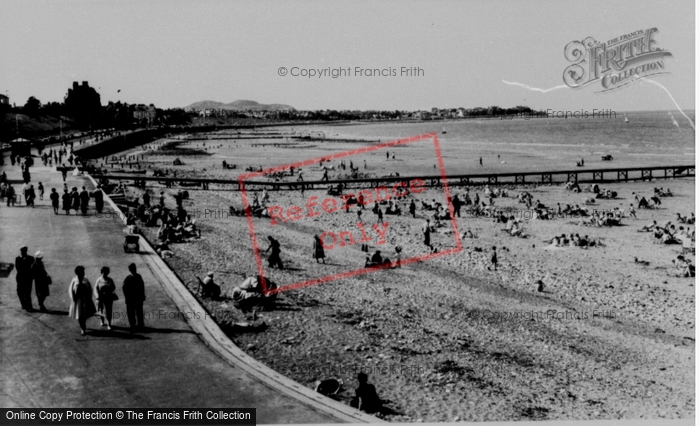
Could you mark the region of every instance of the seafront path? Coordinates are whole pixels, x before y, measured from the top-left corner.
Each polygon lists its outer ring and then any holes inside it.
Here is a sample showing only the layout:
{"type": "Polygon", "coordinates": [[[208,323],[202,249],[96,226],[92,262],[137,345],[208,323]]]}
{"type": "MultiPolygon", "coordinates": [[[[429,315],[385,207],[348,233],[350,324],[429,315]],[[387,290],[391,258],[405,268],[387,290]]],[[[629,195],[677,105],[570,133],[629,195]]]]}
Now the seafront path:
{"type": "MultiPolygon", "coordinates": [[[[136,255],[123,250],[123,222],[113,213],[115,206],[106,201],[104,217],[53,214],[48,196],[52,187],[62,194],[63,183],[60,173],[49,167],[32,167],[31,171],[34,187],[41,181],[46,189],[43,202],[37,199],[35,208],[25,206],[7,207],[4,202],[0,206],[0,262],[13,263],[21,246],[27,246],[32,257],[37,250],[42,251],[47,271],[52,278],[51,293],[45,304],[49,312],[29,312],[22,310],[16,293],[15,270],[8,277],[0,276],[0,339],[2,351],[0,366],[0,406],[8,408],[173,408],[257,408],[257,423],[323,423],[380,421],[322,396],[274,372],[246,355],[231,343],[162,261],[146,243],[136,255]],[[87,335],[81,337],[77,321],[66,316],[69,306],[68,287],[77,265],[85,266],[87,277],[93,286],[102,266],[109,266],[120,298],[114,305],[115,317],[111,333],[101,326],[97,318],[89,319],[87,335]],[[145,330],[130,335],[121,286],[129,265],[133,262],[146,283],[145,330]]],[[[94,188],[90,177],[68,175],[68,186],[94,188]]],[[[12,182],[20,179],[19,166],[10,166],[6,158],[5,165],[0,167],[12,182]]],[[[21,183],[13,183],[16,192],[21,194],[21,183]]],[[[34,308],[38,309],[36,295],[32,290],[34,308]]]]}

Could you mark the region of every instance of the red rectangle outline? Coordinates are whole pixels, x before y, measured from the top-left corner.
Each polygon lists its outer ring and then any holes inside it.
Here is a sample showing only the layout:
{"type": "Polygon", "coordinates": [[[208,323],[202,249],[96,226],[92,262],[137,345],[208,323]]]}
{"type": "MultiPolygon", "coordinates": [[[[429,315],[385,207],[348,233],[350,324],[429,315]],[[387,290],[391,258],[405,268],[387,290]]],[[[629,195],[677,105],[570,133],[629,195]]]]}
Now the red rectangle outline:
{"type": "MultiPolygon", "coordinates": [[[[445,169],[438,138],[436,133],[433,132],[397,140],[379,143],[374,145],[323,156],[286,165],[273,167],[260,171],[247,173],[239,176],[238,180],[248,223],[249,231],[258,269],[258,273],[261,277],[265,278],[263,263],[254,229],[253,219],[247,197],[244,180],[290,169],[291,167],[298,168],[315,164],[321,160],[338,159],[353,155],[368,153],[382,149],[432,138],[436,154],[443,190],[446,196],[446,203],[449,210],[456,247],[433,253],[417,256],[400,261],[400,265],[406,265],[421,261],[429,260],[441,256],[456,253],[462,251],[462,245],[447,182],[445,169]]],[[[265,280],[261,280],[262,292],[267,295],[323,283],[334,280],[353,276],[386,268],[382,266],[373,266],[331,275],[324,277],[286,285],[267,292],[265,280]]],[[[407,181],[412,178],[406,177],[407,181]]]]}

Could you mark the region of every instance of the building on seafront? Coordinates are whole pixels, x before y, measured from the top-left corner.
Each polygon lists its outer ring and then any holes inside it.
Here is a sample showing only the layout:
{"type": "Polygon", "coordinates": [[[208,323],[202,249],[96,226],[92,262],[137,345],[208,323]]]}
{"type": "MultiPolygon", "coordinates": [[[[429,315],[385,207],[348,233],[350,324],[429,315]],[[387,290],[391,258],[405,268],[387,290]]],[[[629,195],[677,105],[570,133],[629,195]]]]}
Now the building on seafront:
{"type": "Polygon", "coordinates": [[[156,119],[157,113],[156,107],[152,103],[147,106],[144,104],[137,104],[134,110],[134,118],[140,122],[149,126],[153,125],[156,119]]]}
{"type": "Polygon", "coordinates": [[[9,97],[5,95],[1,94],[0,95],[0,105],[9,105],[9,97]]]}

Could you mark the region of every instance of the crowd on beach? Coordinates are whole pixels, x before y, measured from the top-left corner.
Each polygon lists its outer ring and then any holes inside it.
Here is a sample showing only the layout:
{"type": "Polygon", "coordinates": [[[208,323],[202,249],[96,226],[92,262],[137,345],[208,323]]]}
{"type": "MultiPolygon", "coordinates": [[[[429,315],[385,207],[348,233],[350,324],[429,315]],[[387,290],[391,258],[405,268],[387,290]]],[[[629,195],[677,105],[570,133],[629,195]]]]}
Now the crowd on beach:
{"type": "MultiPolygon", "coordinates": [[[[461,193],[455,193],[449,201],[452,208],[433,199],[429,202],[414,198],[402,200],[394,196],[375,204],[371,210],[380,224],[387,215],[401,215],[406,205],[410,216],[416,219],[417,201],[428,216],[420,231],[424,245],[434,252],[436,248],[430,241],[430,234],[447,225],[444,221],[461,216],[463,208],[472,217],[487,217],[505,226],[501,229],[511,237],[528,238],[525,228],[525,220],[554,220],[564,218],[576,218],[575,224],[581,227],[593,227],[600,228],[624,226],[624,221],[637,219],[637,209],[659,209],[662,203],[661,198],[674,196],[669,189],[654,188],[654,194],[648,198],[633,192],[635,203],[631,203],[626,210],[618,207],[604,208],[597,204],[597,200],[609,200],[618,198],[617,192],[602,188],[595,183],[582,189],[577,182],[567,182],[563,187],[574,192],[587,192],[592,194],[584,199],[581,205],[556,203],[556,207],[546,206],[525,190],[515,196],[519,203],[525,204],[526,210],[514,214],[506,209],[496,207],[496,199],[511,197],[506,189],[485,186],[472,192],[468,189],[461,193]]],[[[664,244],[682,244],[684,253],[694,253],[695,229],[681,226],[678,230],[668,221],[664,226],[649,225],[645,230],[653,233],[656,242],[664,244]]],[[[555,247],[570,247],[587,248],[604,246],[603,241],[576,233],[554,235],[544,242],[555,247]]],[[[256,217],[269,217],[269,194],[263,188],[261,198],[254,190],[250,213],[256,217]]],[[[367,256],[365,266],[381,265],[395,267],[400,263],[391,261],[378,251],[371,256],[367,256]]],[[[351,212],[353,204],[357,206],[358,221],[363,222],[363,213],[366,204],[361,196],[349,198],[345,211],[351,212]]],[[[319,236],[315,234],[313,241],[313,257],[317,262],[326,259],[319,236]]],[[[272,253],[268,266],[281,266],[279,242],[268,248],[272,253]]],[[[677,222],[688,225],[694,224],[695,216],[692,212],[687,216],[676,213],[677,222]]],[[[694,275],[694,267],[687,258],[682,261],[687,265],[682,275],[694,275]]],[[[328,193],[337,196],[343,193],[343,187],[339,184],[329,188],[328,193]]],[[[463,233],[462,238],[477,238],[476,234],[470,229],[463,233]]],[[[232,206],[229,212],[241,216],[246,212],[232,206]]],[[[324,178],[329,168],[325,167],[324,178]]]]}

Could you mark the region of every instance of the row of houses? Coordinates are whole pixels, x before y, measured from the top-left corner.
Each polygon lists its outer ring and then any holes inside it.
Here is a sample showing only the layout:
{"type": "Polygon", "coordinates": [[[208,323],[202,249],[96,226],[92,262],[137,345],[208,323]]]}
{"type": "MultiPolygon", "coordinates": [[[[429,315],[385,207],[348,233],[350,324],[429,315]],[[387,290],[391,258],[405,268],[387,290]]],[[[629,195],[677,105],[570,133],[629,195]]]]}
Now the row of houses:
{"type": "Polygon", "coordinates": [[[498,115],[528,112],[530,108],[521,106],[505,109],[495,106],[490,107],[460,108],[433,108],[429,111],[425,110],[409,111],[385,111],[337,110],[284,110],[268,111],[252,110],[208,109],[199,109],[187,108],[186,112],[195,113],[202,117],[216,117],[253,118],[277,120],[410,120],[436,120],[464,118],[478,116],[494,116],[498,115]]]}

